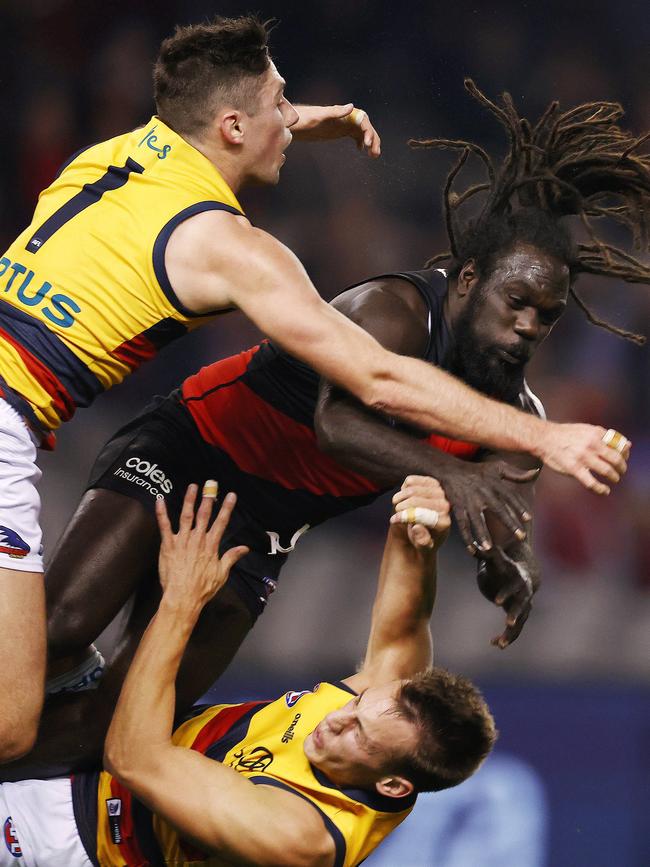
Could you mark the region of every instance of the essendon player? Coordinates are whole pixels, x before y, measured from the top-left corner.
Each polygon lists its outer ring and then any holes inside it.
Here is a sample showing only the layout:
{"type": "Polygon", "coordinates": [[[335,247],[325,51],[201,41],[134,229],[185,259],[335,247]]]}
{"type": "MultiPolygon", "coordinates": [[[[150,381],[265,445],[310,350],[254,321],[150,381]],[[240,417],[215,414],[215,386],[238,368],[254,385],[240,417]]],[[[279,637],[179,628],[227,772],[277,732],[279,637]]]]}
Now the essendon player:
{"type": "MultiPolygon", "coordinates": [[[[251,550],[233,569],[227,584],[204,610],[185,655],[178,683],[179,706],[188,706],[224,671],[276,585],[282,566],[305,530],[368,502],[410,474],[437,476],[443,484],[469,548],[480,557],[480,587],[507,612],[507,624],[499,640],[502,646],[516,638],[525,623],[539,576],[529,543],[515,535],[518,522],[527,516],[530,484],[508,485],[501,476],[529,480],[536,460],[521,455],[522,469],[506,468],[501,460],[475,461],[479,449],[471,444],[402,429],[367,412],[348,396],[319,381],[317,374],[268,341],[203,369],[116,434],[97,459],[88,489],[56,552],[46,578],[52,670],[51,691],[84,688],[100,675],[101,659],[89,646],[136,590],[136,600],[122,648],[97,693],[117,689],[137,641],[156,604],[158,533],[154,514],[156,501],[164,497],[171,515],[178,516],[185,488],[192,480],[218,479],[222,493],[234,490],[239,498],[222,545],[245,545],[251,550]],[[490,527],[498,544],[492,546],[483,514],[487,508],[500,516],[490,527]]],[[[384,276],[345,291],[332,303],[390,348],[462,374],[484,390],[538,415],[543,410],[524,382],[524,366],[563,308],[569,274],[555,253],[519,241],[496,257],[492,280],[486,280],[485,300],[467,304],[479,279],[469,264],[454,279],[435,269],[384,276]],[[501,297],[501,281],[529,284],[532,308],[516,313],[500,313],[493,296],[501,297]],[[471,365],[477,347],[481,353],[482,365],[471,365]]],[[[84,742],[73,735],[74,726],[57,724],[58,698],[46,711],[48,739],[60,743],[50,751],[45,740],[39,745],[44,762],[66,758],[54,767],[60,773],[88,752],[87,723],[84,742]]],[[[90,691],[67,699],[85,709],[100,697],[90,691]]],[[[40,773],[38,765],[28,764],[30,774],[40,773]]]]}

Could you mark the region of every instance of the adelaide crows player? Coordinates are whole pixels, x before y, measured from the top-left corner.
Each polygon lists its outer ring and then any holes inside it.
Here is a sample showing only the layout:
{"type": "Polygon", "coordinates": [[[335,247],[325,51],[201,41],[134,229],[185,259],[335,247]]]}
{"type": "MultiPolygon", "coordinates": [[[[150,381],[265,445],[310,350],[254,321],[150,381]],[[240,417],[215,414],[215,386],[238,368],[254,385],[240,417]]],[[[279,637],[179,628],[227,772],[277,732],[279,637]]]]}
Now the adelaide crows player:
{"type": "MultiPolygon", "coordinates": [[[[105,770],[45,781],[28,780],[0,786],[0,811],[11,818],[12,844],[23,849],[26,862],[37,867],[135,867],[142,864],[211,865],[253,864],[293,867],[351,867],[360,863],[410,813],[419,792],[444,789],[461,783],[477,769],[496,741],[494,721],[482,697],[469,681],[434,667],[429,623],[436,593],[436,552],[449,527],[449,506],[437,481],[419,476],[409,481],[410,494],[400,503],[398,519],[412,509],[431,527],[391,523],[382,562],[365,659],[360,671],[341,681],[298,687],[271,701],[194,708],[189,718],[172,733],[178,664],[203,606],[225,582],[228,570],[246,549],[231,549],[218,558],[220,540],[235,498],[228,496],[215,523],[207,530],[212,504],[204,497],[193,529],[195,486],[184,500],[178,535],[173,535],[162,500],[157,511],[161,529],[160,578],[164,589],[161,603],[143,638],[125,682],[106,741],[105,770]]],[[[12,855],[0,853],[0,865],[10,864],[12,855]]]]}

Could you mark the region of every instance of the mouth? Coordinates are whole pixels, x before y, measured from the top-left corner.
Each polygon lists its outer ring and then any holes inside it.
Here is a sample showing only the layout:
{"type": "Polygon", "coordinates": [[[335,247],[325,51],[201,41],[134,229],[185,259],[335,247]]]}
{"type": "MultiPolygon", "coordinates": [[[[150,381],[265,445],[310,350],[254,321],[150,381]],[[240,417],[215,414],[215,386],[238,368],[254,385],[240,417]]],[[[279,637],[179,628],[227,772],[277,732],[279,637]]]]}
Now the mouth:
{"type": "Polygon", "coordinates": [[[323,743],[322,733],[320,731],[320,723],[312,733],[312,738],[317,748],[321,750],[323,743]]]}
{"type": "Polygon", "coordinates": [[[526,364],[528,360],[528,356],[527,355],[515,353],[499,347],[496,352],[499,358],[500,358],[507,363],[514,366],[522,366],[526,364]]]}

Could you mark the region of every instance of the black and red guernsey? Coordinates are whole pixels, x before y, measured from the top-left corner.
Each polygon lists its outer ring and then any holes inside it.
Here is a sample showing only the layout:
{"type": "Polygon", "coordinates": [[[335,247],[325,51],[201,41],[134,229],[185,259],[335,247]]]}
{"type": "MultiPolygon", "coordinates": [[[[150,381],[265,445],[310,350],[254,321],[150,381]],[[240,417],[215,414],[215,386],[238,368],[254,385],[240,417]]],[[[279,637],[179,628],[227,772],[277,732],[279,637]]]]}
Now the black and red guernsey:
{"type": "MultiPolygon", "coordinates": [[[[182,402],[191,414],[203,440],[226,455],[245,476],[269,483],[270,487],[256,487],[256,493],[264,502],[258,504],[259,511],[268,516],[266,529],[278,531],[283,542],[307,522],[311,526],[370,501],[381,493],[382,489],[363,476],[345,468],[320,450],[314,428],[314,418],[318,396],[319,377],[312,369],[281,350],[273,342],[265,341],[251,349],[208,366],[186,380],[181,388],[182,402]]],[[[430,339],[424,359],[434,364],[442,364],[450,342],[442,314],[442,304],[446,291],[446,280],[440,271],[400,274],[415,284],[423,294],[430,312],[430,339]]],[[[428,439],[433,446],[463,458],[470,458],[477,452],[476,445],[432,435],[428,439]]]]}
{"type": "MultiPolygon", "coordinates": [[[[108,488],[138,499],[152,510],[157,497],[165,496],[172,517],[178,516],[187,484],[213,478],[219,482],[221,495],[234,490],[239,498],[223,546],[246,544],[252,551],[236,566],[233,584],[246,584],[249,607],[262,606],[289,552],[307,529],[372,501],[384,491],[367,478],[347,469],[319,449],[313,422],[318,398],[319,377],[311,368],[292,357],[267,340],[249,350],[209,365],[187,379],[180,388],[117,433],[99,457],[90,486],[108,488]]],[[[424,359],[443,368],[452,342],[442,312],[447,289],[445,274],[435,269],[421,272],[402,272],[391,275],[408,280],[420,290],[429,311],[429,340],[424,359]]],[[[476,445],[434,435],[427,437],[432,446],[470,460],[479,449],[476,445]]]]}

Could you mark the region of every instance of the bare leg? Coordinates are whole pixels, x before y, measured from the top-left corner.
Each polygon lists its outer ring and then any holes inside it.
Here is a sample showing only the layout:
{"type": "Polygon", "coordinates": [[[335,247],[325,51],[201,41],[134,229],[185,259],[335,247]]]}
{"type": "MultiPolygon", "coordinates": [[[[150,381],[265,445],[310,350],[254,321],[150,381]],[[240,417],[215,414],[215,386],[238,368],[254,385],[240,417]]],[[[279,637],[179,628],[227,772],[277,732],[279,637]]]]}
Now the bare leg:
{"type": "Polygon", "coordinates": [[[138,501],[111,491],[100,489],[86,493],[62,537],[47,571],[45,581],[48,618],[48,648],[51,674],[57,674],[71,666],[110,622],[144,579],[156,568],[159,538],[155,517],[138,501]]]}
{"type": "Polygon", "coordinates": [[[45,667],[45,606],[42,574],[1,568],[0,573],[0,693],[3,697],[0,707],[0,762],[12,761],[28,752],[34,743],[43,702],[45,667]]]}
{"type": "MultiPolygon", "coordinates": [[[[127,670],[143,632],[158,604],[159,584],[150,579],[140,587],[122,642],[108,666],[98,689],[73,695],[58,696],[46,703],[36,748],[23,759],[0,768],[0,781],[58,776],[100,766],[105,735],[127,670]]],[[[177,713],[184,714],[227,667],[252,625],[252,618],[237,594],[226,585],[205,609],[196,627],[185,655],[178,678],[177,713]]]]}

